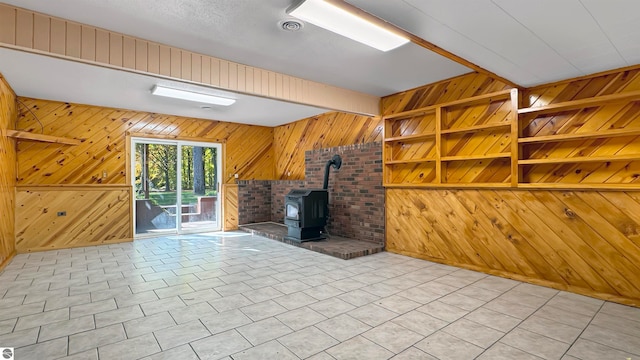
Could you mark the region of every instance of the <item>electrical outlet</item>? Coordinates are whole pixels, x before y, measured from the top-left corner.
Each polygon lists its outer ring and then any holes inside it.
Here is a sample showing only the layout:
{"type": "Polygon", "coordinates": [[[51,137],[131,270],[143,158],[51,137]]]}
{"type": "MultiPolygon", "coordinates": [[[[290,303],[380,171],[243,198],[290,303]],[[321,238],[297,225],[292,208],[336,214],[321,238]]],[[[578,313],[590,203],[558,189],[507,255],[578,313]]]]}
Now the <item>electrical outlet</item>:
{"type": "Polygon", "coordinates": [[[66,211],[59,211],[58,213],[57,211],[57,216],[65,216],[67,215],[66,211]]]}
{"type": "Polygon", "coordinates": [[[102,174],[102,178],[107,178],[108,174],[107,171],[103,171],[102,174]]]}
{"type": "Polygon", "coordinates": [[[237,174],[234,174],[234,178],[237,179],[239,178],[239,174],[235,173],[237,174]]]}

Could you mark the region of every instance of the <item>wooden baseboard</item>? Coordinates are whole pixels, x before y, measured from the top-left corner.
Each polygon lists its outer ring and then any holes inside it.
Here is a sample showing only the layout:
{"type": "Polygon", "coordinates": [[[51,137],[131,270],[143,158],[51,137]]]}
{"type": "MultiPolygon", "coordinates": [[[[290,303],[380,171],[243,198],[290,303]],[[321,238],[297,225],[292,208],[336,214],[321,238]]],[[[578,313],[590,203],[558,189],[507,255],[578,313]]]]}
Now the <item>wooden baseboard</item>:
{"type": "Polygon", "coordinates": [[[16,249],[20,251],[17,253],[27,253],[47,251],[54,250],[68,249],[82,247],[90,247],[95,246],[115,244],[127,242],[131,242],[135,239],[131,238],[124,238],[122,239],[117,239],[104,241],[93,243],[78,243],[68,246],[57,246],[43,247],[39,247],[24,249],[16,249]]]}
{"type": "Polygon", "coordinates": [[[546,280],[529,277],[498,270],[480,267],[468,264],[457,263],[438,258],[434,258],[421,254],[392,249],[384,249],[389,252],[425,260],[465,269],[475,271],[537,285],[574,293],[599,299],[636,307],[640,308],[640,299],[625,297],[617,295],[597,292],[592,290],[565,284],[558,283],[546,280]]]}
{"type": "Polygon", "coordinates": [[[8,257],[1,263],[0,264],[0,271],[2,271],[10,262],[15,256],[17,253],[15,249],[12,253],[10,253],[8,257]]]}

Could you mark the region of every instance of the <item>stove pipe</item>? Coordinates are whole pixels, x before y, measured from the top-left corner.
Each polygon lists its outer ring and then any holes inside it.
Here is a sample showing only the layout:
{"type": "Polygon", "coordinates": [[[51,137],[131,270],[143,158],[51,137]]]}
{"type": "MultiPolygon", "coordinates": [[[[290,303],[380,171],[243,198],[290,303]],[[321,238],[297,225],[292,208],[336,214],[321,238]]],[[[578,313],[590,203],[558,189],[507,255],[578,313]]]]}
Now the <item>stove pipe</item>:
{"type": "Polygon", "coordinates": [[[340,169],[342,162],[341,156],[337,154],[333,156],[331,160],[327,161],[325,168],[323,184],[322,190],[326,190],[328,189],[328,185],[330,168],[332,166],[335,170],[340,169]]]}

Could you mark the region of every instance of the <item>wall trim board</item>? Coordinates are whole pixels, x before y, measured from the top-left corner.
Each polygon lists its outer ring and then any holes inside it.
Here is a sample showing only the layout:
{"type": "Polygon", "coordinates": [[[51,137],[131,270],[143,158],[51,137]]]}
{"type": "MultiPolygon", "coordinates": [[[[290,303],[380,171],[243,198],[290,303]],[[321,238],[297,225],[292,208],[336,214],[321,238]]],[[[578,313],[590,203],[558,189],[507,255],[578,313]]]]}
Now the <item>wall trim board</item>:
{"type": "Polygon", "coordinates": [[[379,97],[288,75],[279,73],[177,48],[83,24],[0,3],[0,17],[10,25],[0,27],[0,47],[120,70],[187,82],[255,96],[361,114],[375,115],[379,113],[379,97]],[[34,41],[34,35],[44,30],[48,31],[49,36],[39,37],[38,41],[34,41]],[[67,39],[80,39],[84,40],[71,44],[67,39]]]}
{"type": "Polygon", "coordinates": [[[385,250],[389,252],[433,262],[456,267],[479,272],[541,286],[552,288],[558,290],[571,292],[608,301],[636,307],[640,307],[640,299],[622,297],[610,294],[593,291],[578,287],[530,277],[478,266],[431,257],[421,253],[386,248],[385,250]]]}

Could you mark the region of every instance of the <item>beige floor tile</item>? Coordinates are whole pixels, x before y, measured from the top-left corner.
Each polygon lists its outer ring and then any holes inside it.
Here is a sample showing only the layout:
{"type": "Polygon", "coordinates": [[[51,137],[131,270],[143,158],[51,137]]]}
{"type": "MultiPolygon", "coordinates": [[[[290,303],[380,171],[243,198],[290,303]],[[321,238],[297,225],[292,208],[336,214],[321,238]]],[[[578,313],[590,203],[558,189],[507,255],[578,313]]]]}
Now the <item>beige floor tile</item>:
{"type": "Polygon", "coordinates": [[[162,350],[170,349],[200,339],[210,336],[211,334],[203,324],[197,320],[196,320],[179,325],[177,325],[158,330],[153,333],[162,350]]]}
{"type": "Polygon", "coordinates": [[[501,342],[505,344],[516,348],[531,354],[547,359],[557,359],[561,357],[569,347],[569,344],[564,343],[529,331],[518,328],[516,328],[501,339],[501,342]]]}
{"type": "Polygon", "coordinates": [[[502,343],[498,342],[488,349],[477,358],[479,360],[515,360],[513,359],[522,360],[541,360],[542,358],[533,355],[513,347],[506,345],[502,343]]]}
{"type": "Polygon", "coordinates": [[[326,320],[315,325],[315,326],[334,338],[340,341],[344,341],[371,329],[370,326],[346,314],[343,314],[336,317],[326,320]]]}
{"type": "Polygon", "coordinates": [[[276,318],[282,322],[290,328],[295,331],[302,329],[320,322],[326,320],[327,318],[321,314],[307,307],[303,307],[301,308],[286,312],[276,316],[276,318]]]}
{"type": "Polygon", "coordinates": [[[254,346],[264,343],[292,332],[294,331],[277,319],[272,317],[236,328],[237,331],[254,346]]]}
{"type": "Polygon", "coordinates": [[[138,359],[161,351],[160,347],[157,342],[153,334],[147,334],[138,337],[132,338],[115,343],[99,347],[98,352],[100,359],[110,359],[129,360],[138,359]]]}
{"type": "Polygon", "coordinates": [[[449,323],[416,310],[393,319],[392,322],[420,334],[424,336],[428,336],[448,325],[449,323]]]}
{"type": "Polygon", "coordinates": [[[376,360],[388,359],[395,354],[374,343],[361,336],[356,337],[343,342],[327,350],[326,352],[338,360],[355,360],[359,359],[376,360]]]}
{"type": "Polygon", "coordinates": [[[83,352],[116,342],[122,341],[126,339],[126,335],[122,324],[114,324],[114,325],[75,334],[69,336],[69,353],[70,355],[83,352]]]}
{"type": "Polygon", "coordinates": [[[445,332],[480,347],[485,348],[489,347],[505,335],[504,333],[483,325],[474,322],[463,318],[455,321],[441,330],[445,332]]]}
{"type": "Polygon", "coordinates": [[[400,353],[407,349],[424,338],[424,336],[391,322],[387,322],[368,331],[362,334],[362,336],[375,343],[396,354],[400,353]]]}
{"type": "Polygon", "coordinates": [[[201,360],[209,360],[220,359],[232,354],[237,353],[252,347],[250,343],[235,330],[230,330],[225,332],[210,336],[206,338],[190,343],[193,349],[201,360]]]}
{"type": "Polygon", "coordinates": [[[473,359],[483,352],[482,348],[443,332],[440,331],[433,334],[416,344],[415,347],[441,360],[464,360],[473,359]]]}
{"type": "Polygon", "coordinates": [[[300,359],[296,356],[284,346],[276,341],[271,341],[239,352],[232,355],[233,360],[253,360],[257,359],[266,360],[296,360],[300,359]]]}

